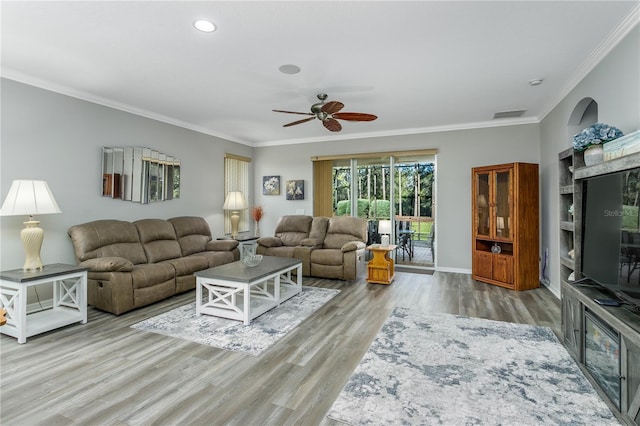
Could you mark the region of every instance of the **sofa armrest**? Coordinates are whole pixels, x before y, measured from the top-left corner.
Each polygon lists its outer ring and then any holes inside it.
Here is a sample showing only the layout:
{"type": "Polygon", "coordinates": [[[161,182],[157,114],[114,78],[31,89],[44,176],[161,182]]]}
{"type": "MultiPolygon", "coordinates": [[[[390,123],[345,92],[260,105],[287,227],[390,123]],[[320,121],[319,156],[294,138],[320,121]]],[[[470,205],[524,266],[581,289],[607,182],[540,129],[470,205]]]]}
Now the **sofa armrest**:
{"type": "Polygon", "coordinates": [[[276,237],[262,237],[257,240],[257,244],[261,245],[262,246],[270,248],[271,247],[279,247],[284,245],[281,239],[276,237]]]}
{"type": "Polygon", "coordinates": [[[300,245],[306,247],[320,247],[322,246],[322,242],[319,241],[315,238],[306,238],[301,241],[300,245]]]}
{"type": "Polygon", "coordinates": [[[80,263],[79,266],[88,268],[90,272],[128,272],[132,271],[134,266],[132,262],[124,258],[118,257],[103,257],[99,258],[89,259],[80,263]]]}
{"type": "Polygon", "coordinates": [[[345,243],[341,248],[342,253],[353,251],[354,251],[366,248],[366,244],[364,242],[358,241],[353,241],[345,243]]]}
{"type": "Polygon", "coordinates": [[[232,251],[239,245],[238,241],[234,240],[212,240],[207,243],[206,248],[209,251],[232,251]]]}

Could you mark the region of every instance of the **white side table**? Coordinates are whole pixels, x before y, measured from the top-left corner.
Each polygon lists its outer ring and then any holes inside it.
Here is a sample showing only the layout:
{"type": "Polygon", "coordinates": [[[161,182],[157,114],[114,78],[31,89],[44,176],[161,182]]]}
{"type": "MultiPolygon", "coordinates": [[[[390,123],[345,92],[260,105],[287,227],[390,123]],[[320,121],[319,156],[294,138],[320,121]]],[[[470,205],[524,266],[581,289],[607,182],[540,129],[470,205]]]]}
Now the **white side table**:
{"type": "Polygon", "coordinates": [[[256,242],[257,238],[251,238],[244,240],[238,240],[239,244],[238,246],[240,253],[240,259],[242,260],[246,257],[256,255],[257,244],[256,242]]]}
{"type": "MultiPolygon", "coordinates": [[[[257,241],[258,237],[252,237],[238,236],[235,240],[239,242],[238,247],[240,254],[240,260],[242,260],[246,257],[251,256],[256,254],[257,245],[257,241]]],[[[218,238],[218,240],[223,240],[227,238],[218,238]]]]}
{"type": "Polygon", "coordinates": [[[87,320],[87,269],[75,265],[57,264],[45,265],[42,271],[24,271],[20,269],[0,272],[0,306],[6,310],[7,323],[0,327],[0,333],[17,338],[19,344],[25,343],[28,337],[78,322],[85,324],[87,320]],[[27,287],[48,284],[53,287],[53,308],[27,314],[27,287]]]}

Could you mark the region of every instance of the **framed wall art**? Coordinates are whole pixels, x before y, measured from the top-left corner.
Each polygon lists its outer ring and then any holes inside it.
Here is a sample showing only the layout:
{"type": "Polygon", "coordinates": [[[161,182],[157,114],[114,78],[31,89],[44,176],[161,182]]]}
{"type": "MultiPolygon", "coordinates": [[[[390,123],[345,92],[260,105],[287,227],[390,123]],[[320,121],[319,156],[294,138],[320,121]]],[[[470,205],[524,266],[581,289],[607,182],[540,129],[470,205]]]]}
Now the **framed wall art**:
{"type": "Polygon", "coordinates": [[[280,195],[280,176],[263,176],[263,195],[280,195]]]}
{"type": "Polygon", "coordinates": [[[304,200],[304,180],[287,180],[286,183],[286,200],[304,200]]]}

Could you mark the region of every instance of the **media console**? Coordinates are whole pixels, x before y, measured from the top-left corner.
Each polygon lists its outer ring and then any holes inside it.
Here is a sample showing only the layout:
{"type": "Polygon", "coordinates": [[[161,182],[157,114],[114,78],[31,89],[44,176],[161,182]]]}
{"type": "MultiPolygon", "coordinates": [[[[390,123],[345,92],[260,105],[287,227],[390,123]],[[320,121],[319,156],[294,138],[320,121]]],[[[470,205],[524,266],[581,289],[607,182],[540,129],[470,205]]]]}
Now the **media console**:
{"type": "Polygon", "coordinates": [[[617,307],[600,305],[594,299],[612,299],[611,294],[596,284],[584,280],[574,283],[562,282],[562,329],[565,346],[580,366],[588,378],[619,420],[629,425],[640,425],[640,314],[622,306],[617,307]]]}

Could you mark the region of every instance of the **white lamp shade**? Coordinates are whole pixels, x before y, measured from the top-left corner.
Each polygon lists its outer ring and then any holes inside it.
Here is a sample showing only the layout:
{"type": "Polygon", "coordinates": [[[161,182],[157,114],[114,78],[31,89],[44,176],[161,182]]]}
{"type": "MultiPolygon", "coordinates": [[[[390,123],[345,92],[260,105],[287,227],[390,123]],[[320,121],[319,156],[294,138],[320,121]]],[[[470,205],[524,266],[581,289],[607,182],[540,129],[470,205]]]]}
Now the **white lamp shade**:
{"type": "Polygon", "coordinates": [[[223,209],[228,210],[242,210],[248,208],[244,197],[241,192],[229,192],[226,197],[223,207],[223,209]]]}
{"type": "Polygon", "coordinates": [[[23,215],[35,215],[61,213],[61,212],[50,190],[46,181],[28,180],[14,180],[0,210],[0,216],[23,215]]]}
{"type": "Polygon", "coordinates": [[[378,233],[381,234],[390,234],[391,232],[391,221],[389,220],[380,220],[379,222],[378,229],[378,233]]]}

